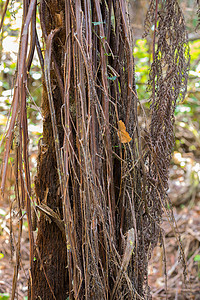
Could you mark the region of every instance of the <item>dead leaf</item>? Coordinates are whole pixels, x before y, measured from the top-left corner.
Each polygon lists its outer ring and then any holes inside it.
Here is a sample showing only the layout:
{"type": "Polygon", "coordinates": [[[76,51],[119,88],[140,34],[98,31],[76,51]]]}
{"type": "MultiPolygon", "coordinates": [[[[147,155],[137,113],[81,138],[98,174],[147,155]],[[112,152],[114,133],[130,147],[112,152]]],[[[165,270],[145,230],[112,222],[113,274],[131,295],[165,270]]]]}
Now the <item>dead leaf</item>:
{"type": "Polygon", "coordinates": [[[118,131],[118,135],[121,143],[129,143],[132,139],[129,135],[129,134],[126,130],[126,128],[124,122],[120,120],[118,123],[118,127],[119,127],[118,131]]]}

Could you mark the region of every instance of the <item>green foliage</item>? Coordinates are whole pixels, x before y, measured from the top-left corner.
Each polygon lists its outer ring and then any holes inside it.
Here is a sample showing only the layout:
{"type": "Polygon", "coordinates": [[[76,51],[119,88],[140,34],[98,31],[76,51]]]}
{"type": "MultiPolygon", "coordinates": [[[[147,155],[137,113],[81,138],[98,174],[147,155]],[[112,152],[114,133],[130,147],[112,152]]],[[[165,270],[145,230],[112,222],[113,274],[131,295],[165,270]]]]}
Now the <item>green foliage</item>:
{"type": "Polygon", "coordinates": [[[198,277],[200,280],[200,254],[197,254],[194,258],[194,262],[197,262],[198,266],[198,277]]]}
{"type": "MultiPolygon", "coordinates": [[[[200,40],[196,40],[191,42],[190,43],[190,49],[191,59],[192,57],[191,62],[191,66],[195,67],[194,64],[196,60],[199,60],[200,54],[200,40]]],[[[195,66],[198,67],[198,65],[195,66]]]]}
{"type": "Polygon", "coordinates": [[[200,254],[197,254],[194,258],[195,263],[196,262],[200,262],[200,254]]]}
{"type": "Polygon", "coordinates": [[[0,293],[0,300],[5,300],[10,299],[10,295],[6,293],[0,293]]]}
{"type": "Polygon", "coordinates": [[[151,57],[149,46],[146,40],[137,40],[134,48],[135,66],[136,80],[136,84],[138,96],[140,100],[147,99],[148,99],[150,94],[146,91],[147,84],[148,80],[150,64],[150,55],[151,57]]]}

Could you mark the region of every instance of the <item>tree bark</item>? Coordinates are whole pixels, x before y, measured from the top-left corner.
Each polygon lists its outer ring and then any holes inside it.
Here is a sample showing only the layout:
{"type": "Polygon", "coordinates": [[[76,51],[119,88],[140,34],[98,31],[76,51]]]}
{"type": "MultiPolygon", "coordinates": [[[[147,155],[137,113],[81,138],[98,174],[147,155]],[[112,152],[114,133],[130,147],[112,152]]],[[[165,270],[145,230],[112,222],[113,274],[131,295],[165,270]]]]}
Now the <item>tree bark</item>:
{"type": "MultiPolygon", "coordinates": [[[[34,295],[28,296],[34,299],[66,299],[68,287],[67,262],[67,254],[66,239],[61,230],[52,217],[48,215],[39,208],[36,212],[40,215],[38,225],[38,230],[33,267],[33,277],[31,281],[34,295]]],[[[35,179],[35,187],[38,207],[43,204],[47,205],[51,209],[58,214],[61,220],[63,219],[62,197],[58,175],[54,140],[52,127],[51,116],[47,91],[46,83],[43,79],[42,111],[43,113],[43,138],[40,140],[37,171],[37,175],[35,179]]],[[[53,59],[56,61],[59,72],[63,72],[62,59],[62,55],[64,40],[64,36],[62,28],[55,36],[53,44],[51,56],[51,81],[54,105],[60,145],[62,148],[63,140],[63,131],[61,123],[61,118],[62,94],[59,87],[58,78],[56,74],[53,59]]],[[[50,0],[46,1],[40,1],[40,15],[44,41],[54,28],[63,25],[58,23],[62,21],[62,13],[64,10],[64,1],[59,1],[50,0]]]]}

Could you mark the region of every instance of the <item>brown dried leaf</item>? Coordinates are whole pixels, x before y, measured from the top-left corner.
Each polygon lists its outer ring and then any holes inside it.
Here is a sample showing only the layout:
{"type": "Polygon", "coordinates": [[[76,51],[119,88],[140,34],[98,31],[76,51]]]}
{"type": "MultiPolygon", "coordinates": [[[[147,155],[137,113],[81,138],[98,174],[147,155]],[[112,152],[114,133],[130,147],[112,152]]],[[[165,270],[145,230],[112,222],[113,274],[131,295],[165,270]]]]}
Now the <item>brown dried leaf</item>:
{"type": "Polygon", "coordinates": [[[119,127],[118,131],[118,135],[121,143],[127,143],[131,141],[132,139],[129,135],[129,134],[126,130],[126,128],[124,122],[120,120],[118,123],[118,127],[119,127]]]}

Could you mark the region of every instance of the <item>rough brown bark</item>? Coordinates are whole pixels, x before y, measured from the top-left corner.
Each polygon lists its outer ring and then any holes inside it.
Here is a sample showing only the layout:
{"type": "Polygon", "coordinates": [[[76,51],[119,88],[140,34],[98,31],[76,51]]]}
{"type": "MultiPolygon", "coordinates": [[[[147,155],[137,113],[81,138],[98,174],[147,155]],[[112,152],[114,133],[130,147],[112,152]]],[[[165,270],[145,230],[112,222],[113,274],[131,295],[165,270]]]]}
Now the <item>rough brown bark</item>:
{"type": "MultiPolygon", "coordinates": [[[[44,213],[40,212],[40,219],[38,223],[38,232],[36,244],[35,255],[33,266],[33,279],[32,277],[33,292],[32,299],[66,299],[67,295],[67,253],[66,240],[61,231],[54,221],[44,213]]],[[[35,180],[35,186],[38,204],[45,204],[53,210],[63,219],[61,192],[60,190],[56,159],[55,149],[49,104],[45,81],[43,81],[42,109],[43,113],[43,137],[39,144],[38,166],[37,176],[35,180]]],[[[63,1],[50,1],[41,1],[41,7],[40,12],[42,23],[43,36],[46,40],[46,35],[57,26],[63,24],[58,24],[57,19],[62,22],[61,9],[63,12],[63,1]],[[59,16],[56,20],[56,16],[59,16]]],[[[63,130],[61,124],[61,117],[60,115],[62,103],[62,98],[56,74],[55,73],[54,66],[51,62],[51,83],[53,87],[53,97],[60,142],[61,147],[63,142],[63,130]]],[[[53,53],[60,71],[62,73],[62,59],[63,33],[61,29],[56,36],[53,46],[53,53]]]]}
{"type": "Polygon", "coordinates": [[[148,283],[148,262],[154,247],[162,237],[161,225],[163,210],[170,205],[166,196],[169,163],[173,141],[174,110],[179,93],[183,99],[186,91],[188,60],[187,39],[182,15],[176,0],[164,3],[163,10],[159,12],[158,0],[152,1],[145,22],[145,34],[154,25],[153,62],[150,74],[149,88],[152,92],[152,117],[150,127],[141,135],[137,114],[137,101],[131,41],[127,17],[126,1],[120,0],[64,0],[40,0],[41,24],[46,47],[45,56],[44,81],[42,105],[44,121],[43,139],[40,145],[38,160],[38,172],[35,184],[39,208],[46,206],[59,216],[61,226],[57,225],[54,219],[43,211],[40,215],[39,227],[33,268],[32,289],[34,293],[31,299],[66,299],[67,295],[72,299],[151,299],[148,283]],[[120,124],[123,124],[125,133],[130,139],[122,140],[120,124]],[[171,32],[170,43],[173,47],[168,47],[166,28],[171,32]],[[163,67],[163,62],[167,59],[168,68],[167,75],[163,67]],[[155,50],[155,43],[157,39],[160,52],[155,50]],[[145,139],[145,146],[141,147],[141,136],[145,139]],[[63,122],[61,122],[61,111],[63,111],[63,122]],[[176,19],[180,27],[180,36],[176,19]],[[66,228],[62,223],[63,218],[66,228]]]}

